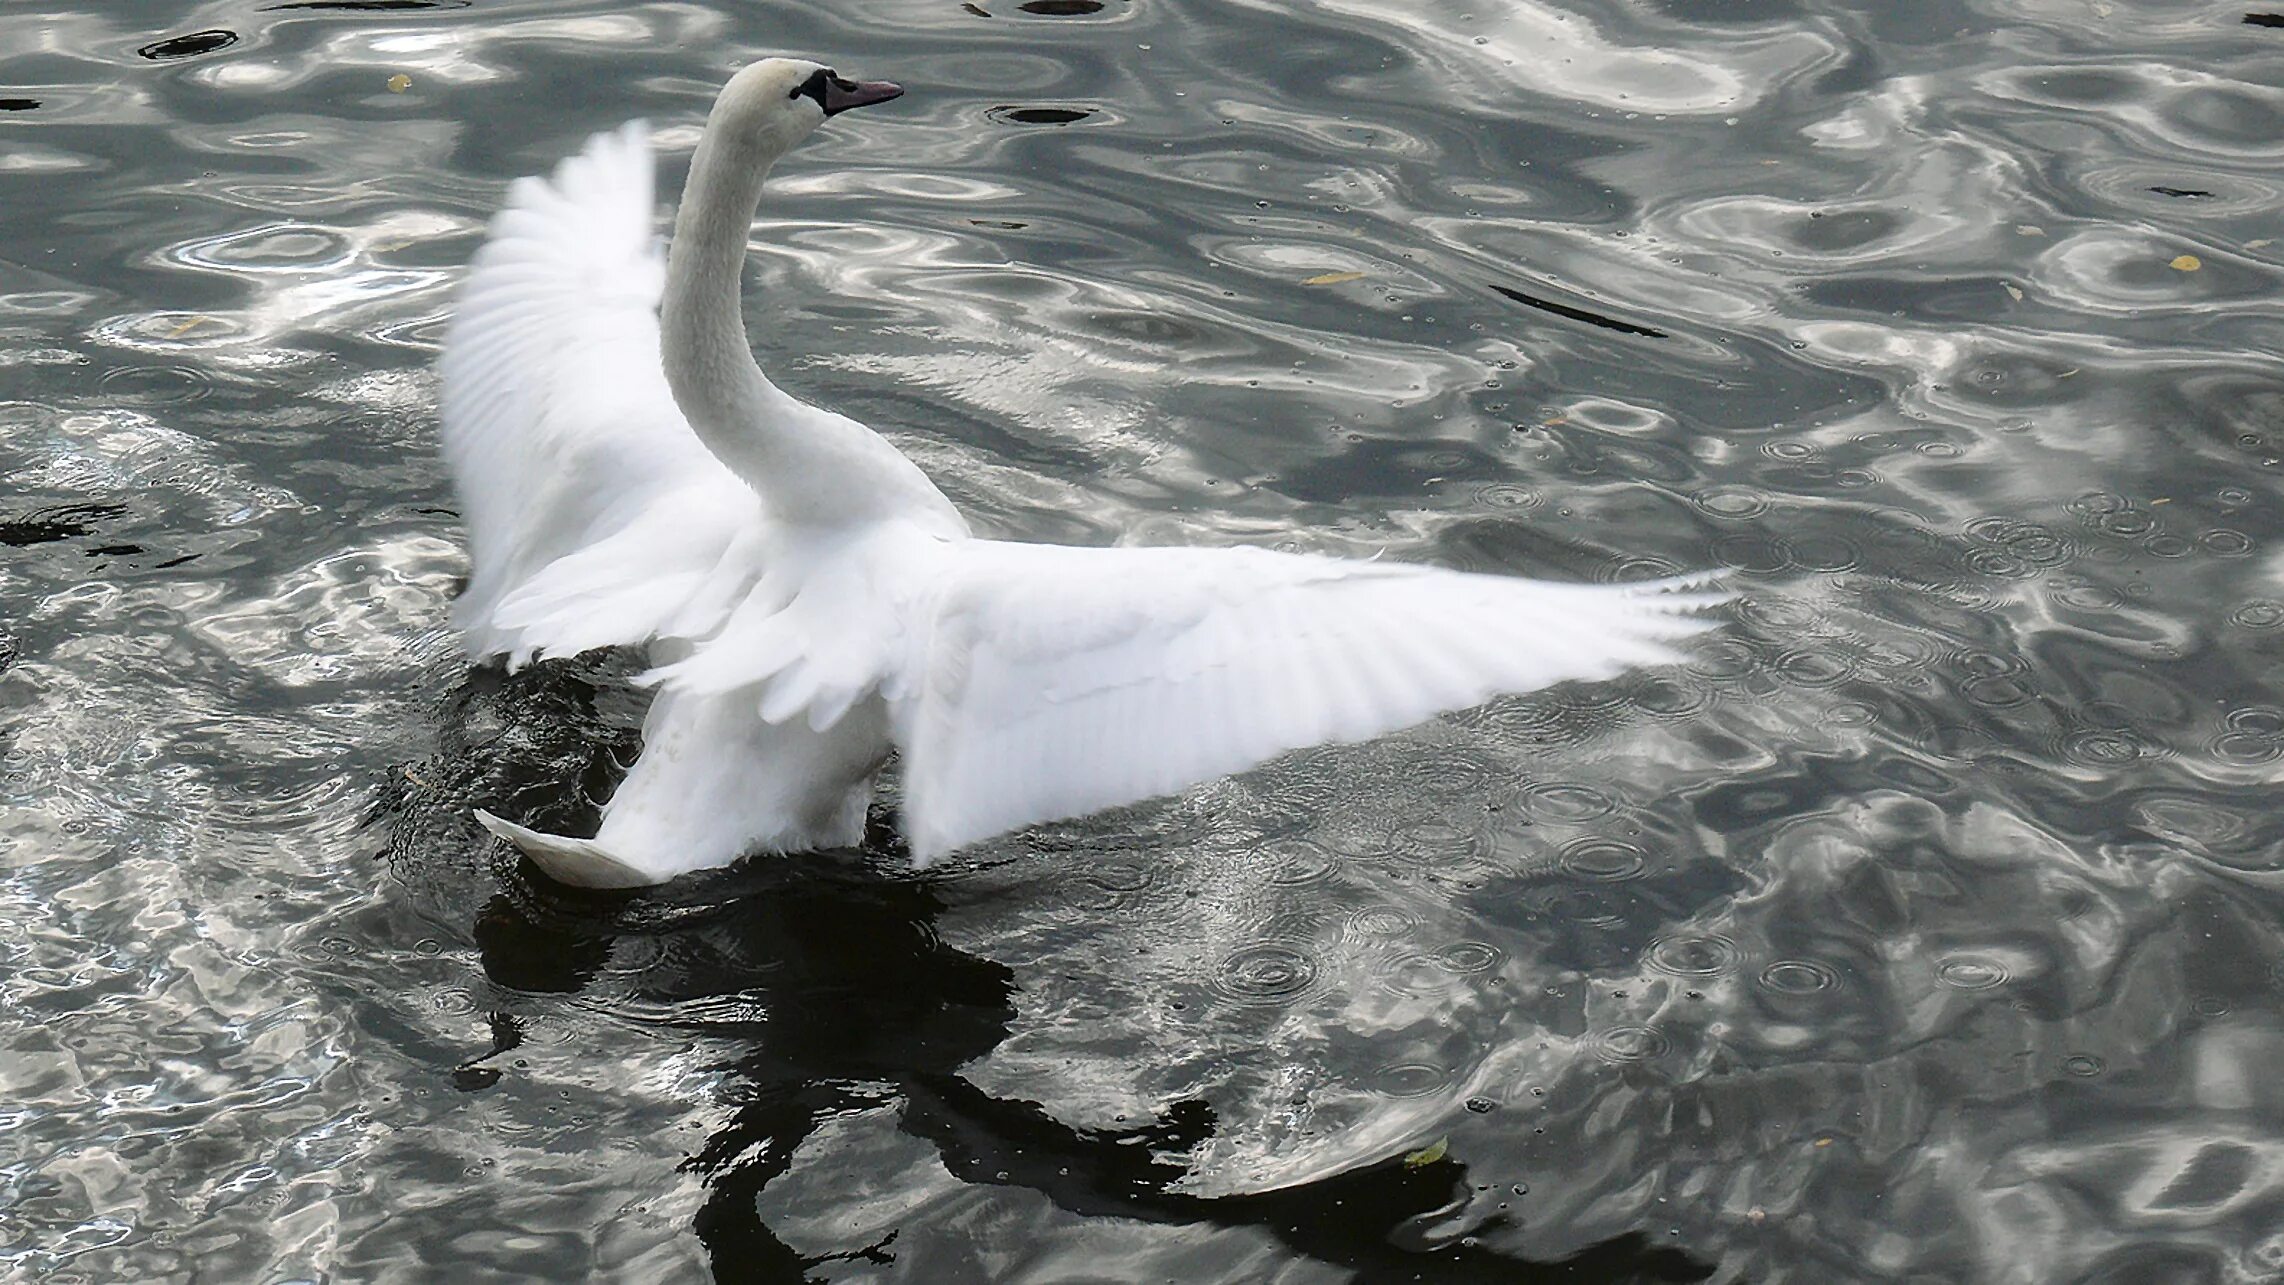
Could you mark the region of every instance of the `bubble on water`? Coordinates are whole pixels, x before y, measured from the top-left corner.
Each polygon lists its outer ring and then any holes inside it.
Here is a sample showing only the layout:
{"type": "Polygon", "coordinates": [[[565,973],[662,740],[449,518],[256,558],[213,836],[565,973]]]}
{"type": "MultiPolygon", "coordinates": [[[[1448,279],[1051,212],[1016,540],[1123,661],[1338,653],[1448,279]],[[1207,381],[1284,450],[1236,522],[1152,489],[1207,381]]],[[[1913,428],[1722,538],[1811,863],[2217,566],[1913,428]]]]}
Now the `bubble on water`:
{"type": "Polygon", "coordinates": [[[1486,794],[1500,773],[1500,766],[1486,755],[1452,747],[1427,747],[1409,755],[1400,774],[1403,780],[1427,795],[1441,799],[1471,798],[1486,794]]]}
{"type": "Polygon", "coordinates": [[[1525,791],[1521,800],[1524,811],[1534,822],[1577,824],[1603,817],[1614,811],[1617,805],[1606,795],[1586,785],[1556,782],[1537,785],[1525,791]]]}
{"type": "Polygon", "coordinates": [[[1878,711],[1870,705],[1854,702],[1843,702],[1826,708],[1821,719],[1825,726],[1843,728],[1869,727],[1878,721],[1878,711]]]}
{"type": "Polygon", "coordinates": [[[1745,486],[1718,486],[1701,491],[1691,498],[1702,511],[1718,518],[1743,521],[1759,517],[1766,513],[1770,506],[1767,496],[1761,491],[1745,486]]]}
{"type": "Polygon", "coordinates": [[[1622,1025],[1606,1030],[1594,1038],[1592,1045],[1595,1055],[1604,1061],[1615,1064],[1637,1063],[1658,1058],[1670,1049],[1668,1038],[1653,1027],[1645,1025],[1622,1025]]]}
{"type": "Polygon", "coordinates": [[[1396,907],[1383,905],[1362,907],[1350,916],[1347,924],[1351,930],[1364,936],[1393,937],[1408,934],[1418,925],[1417,917],[1409,912],[1396,907]]]}
{"type": "Polygon", "coordinates": [[[1796,648],[1780,654],[1770,665],[1770,671],[1787,684],[1812,690],[1834,687],[1853,677],[1857,669],[1857,659],[1827,647],[1817,648],[1796,648]]]}
{"type": "Polygon", "coordinates": [[[1624,690],[1633,707],[1654,718],[1665,720],[1681,720],[1693,717],[1711,704],[1711,693],[1708,687],[1685,671],[1673,670],[1634,675],[1625,681],[1624,690]]]}
{"type": "Polygon", "coordinates": [[[1706,641],[1693,641],[1685,667],[1685,672],[1701,676],[1716,683],[1733,683],[1746,678],[1760,670],[1763,663],[1759,652],[1751,643],[1732,637],[1716,637],[1706,641]]]}
{"type": "Polygon", "coordinates": [[[2284,602],[2268,599],[2251,599],[2240,605],[2230,616],[2231,623],[2246,629],[2261,631],[2273,630],[2284,626],[2284,602]]]}
{"type": "Polygon", "coordinates": [[[1417,998],[1434,997],[1452,992],[1456,984],[1456,976],[1434,955],[1421,951],[1410,951],[1391,957],[1374,968],[1374,980],[1382,989],[1398,995],[1417,998]]]}
{"type": "Polygon", "coordinates": [[[2124,603],[2124,596],[2112,587],[2092,581],[2072,579],[2047,582],[2046,591],[2049,598],[2062,605],[2079,610],[2101,612],[2112,611],[2124,603]]]}
{"type": "Polygon", "coordinates": [[[1732,939],[1716,934],[1700,935],[1671,935],[1653,940],[1645,953],[1645,962],[1653,969],[1676,976],[1695,978],[1713,977],[1732,971],[1737,965],[1742,951],[1732,939]]]}
{"type": "Polygon", "coordinates": [[[472,992],[465,987],[443,986],[431,992],[428,999],[429,1007],[442,1015],[463,1016],[477,1011],[477,1001],[472,992]]]}
{"type": "Polygon", "coordinates": [[[1435,954],[1435,961],[1444,969],[1454,974],[1465,975],[1489,971],[1505,959],[1505,954],[1497,947],[1488,943],[1475,941],[1462,941],[1446,947],[1435,954]]]}
{"type": "Polygon", "coordinates": [[[2035,698],[2036,693],[2025,680],[2015,674],[1992,674],[1971,678],[1960,685],[1960,694],[1970,702],[1987,709],[2006,709],[2026,704],[2035,698]]]}
{"type": "Polygon", "coordinates": [[[2062,1066],[2065,1072],[2075,1077],[2088,1078],[2099,1076],[2105,1070],[2105,1063],[2101,1058],[2087,1054],[2074,1054],[2063,1059],[2062,1066]]]}
{"type": "Polygon", "coordinates": [[[1608,882],[1630,879],[1640,875],[1649,863],[1646,853],[1638,846],[1616,839],[1596,836],[1574,841],[1562,850],[1557,862],[1563,870],[1579,878],[1608,882]]]}
{"type": "Polygon", "coordinates": [[[1479,855],[1483,838],[1474,830],[1439,821],[1413,823],[1400,827],[1390,836],[1388,854],[1397,857],[1414,857],[1446,863],[1479,855]]]}
{"type": "Polygon", "coordinates": [[[1487,508],[1514,511],[1537,508],[1543,501],[1539,493],[1530,487],[1515,483],[1502,482],[1485,485],[1476,491],[1474,497],[1477,505],[1487,508]]]}
{"type": "Polygon", "coordinates": [[[1770,963],[1760,971],[1759,980],[1762,986],[1778,993],[1798,995],[1815,993],[1837,987],[1838,978],[1834,970],[1820,962],[1808,959],[1784,959],[1770,963]]]}
{"type": "Polygon", "coordinates": [[[1373,1073],[1369,1082],[1374,1091],[1384,1096],[1398,1098],[1418,1098],[1434,1094],[1448,1085],[1454,1076],[1451,1069],[1427,1061],[1409,1061],[1384,1066],[1373,1073]]]}
{"type": "Polygon", "coordinates": [[[2215,756],[2243,765],[2254,765],[2271,761],[2284,754],[2284,742],[2272,737],[2241,732],[2227,732],[2213,739],[2207,746],[2215,756]]]}
{"type": "Polygon", "coordinates": [[[2249,705],[2231,709],[2223,718],[2224,725],[2231,731],[2263,737],[2284,737],[2284,709],[2268,705],[2249,705]]]}
{"type": "Polygon", "coordinates": [[[2129,729],[2089,729],[2072,733],[2062,739],[2059,751],[2063,758],[2086,766],[2100,768],[2116,767],[2146,758],[2159,756],[2162,751],[2129,729]]]}
{"type": "Polygon", "coordinates": [[[1266,866],[1268,883],[1281,886],[1296,886],[1317,883],[1329,879],[1338,869],[1338,860],[1321,845],[1304,840],[1287,838],[1275,840],[1257,847],[1252,855],[1266,866]]]}
{"type": "Polygon", "coordinates": [[[1292,944],[1270,942],[1241,947],[1224,958],[1214,972],[1213,990],[1219,997],[1243,1003],[1263,1003],[1281,1006],[1298,1001],[1313,987],[1319,975],[1317,960],[1292,944]]]}
{"type": "Polygon", "coordinates": [[[1936,969],[1937,980],[1945,985],[1962,991],[1981,991],[1998,987],[2010,980],[2011,972],[2001,963],[1983,956],[1959,955],[1944,959],[1936,969]]]}
{"type": "Polygon", "coordinates": [[[106,400],[119,404],[145,406],[186,404],[204,399],[212,392],[214,380],[207,373],[188,366],[174,365],[146,365],[120,368],[106,372],[97,382],[106,400]]]}

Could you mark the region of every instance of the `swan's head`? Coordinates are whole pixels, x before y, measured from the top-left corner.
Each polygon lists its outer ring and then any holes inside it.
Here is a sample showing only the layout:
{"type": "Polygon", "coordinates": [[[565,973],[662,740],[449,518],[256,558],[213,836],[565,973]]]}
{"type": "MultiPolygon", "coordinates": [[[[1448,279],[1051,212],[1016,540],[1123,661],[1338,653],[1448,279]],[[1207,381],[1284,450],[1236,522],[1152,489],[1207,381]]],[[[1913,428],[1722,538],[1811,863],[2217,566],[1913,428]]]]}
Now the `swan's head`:
{"type": "Polygon", "coordinates": [[[850,109],[887,101],[903,94],[900,86],[887,81],[854,81],[838,75],[833,69],[808,60],[769,58],[744,68],[725,85],[713,110],[706,132],[773,159],[801,141],[829,116],[850,109]]]}

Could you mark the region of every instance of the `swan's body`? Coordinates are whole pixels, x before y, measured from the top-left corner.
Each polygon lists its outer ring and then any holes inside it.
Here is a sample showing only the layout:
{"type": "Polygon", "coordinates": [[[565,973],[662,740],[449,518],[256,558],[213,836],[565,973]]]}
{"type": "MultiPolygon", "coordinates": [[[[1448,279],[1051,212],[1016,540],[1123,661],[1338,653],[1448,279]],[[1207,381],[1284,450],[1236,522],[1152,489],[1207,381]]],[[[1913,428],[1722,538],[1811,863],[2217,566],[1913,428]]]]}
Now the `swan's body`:
{"type": "Polygon", "coordinates": [[[652,156],[641,124],[595,138],[548,181],[522,179],[476,260],[443,356],[443,441],[470,528],[474,572],[454,612],[472,655],[522,662],[607,645],[648,645],[659,694],[644,727],[645,747],[590,840],[546,835],[478,814],[558,880],[590,886],[640,886],[759,853],[851,844],[861,837],[874,776],[893,748],[905,758],[904,828],[916,863],[1002,831],[1169,793],[1316,742],[1362,740],[1502,694],[1673,659],[1670,643],[1705,627],[1692,613],[1722,599],[1693,581],[1585,587],[1245,549],[1090,549],[980,540],[921,471],[869,428],[781,393],[755,365],[740,319],[741,266],[764,174],[831,111],[896,96],[894,86],[850,83],[811,63],[770,59],[733,77],[710,115],[663,264],[653,234],[652,156]]]}

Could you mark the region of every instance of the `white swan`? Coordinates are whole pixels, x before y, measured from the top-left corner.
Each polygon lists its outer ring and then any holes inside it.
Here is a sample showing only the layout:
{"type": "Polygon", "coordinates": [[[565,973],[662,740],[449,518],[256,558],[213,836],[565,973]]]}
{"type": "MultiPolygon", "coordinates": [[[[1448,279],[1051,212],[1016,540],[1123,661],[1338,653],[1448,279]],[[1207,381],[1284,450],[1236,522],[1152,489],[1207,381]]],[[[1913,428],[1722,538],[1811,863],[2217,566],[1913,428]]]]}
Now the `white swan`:
{"type": "Polygon", "coordinates": [[[521,179],[472,266],[442,358],[444,446],[471,535],[473,575],[454,612],[472,656],[522,662],[607,645],[649,645],[657,696],[644,727],[644,748],[590,840],[542,834],[480,812],[480,819],[560,882],[609,888],[651,884],[754,854],[859,841],[874,777],[893,748],[904,756],[903,826],[917,864],[1001,831],[1163,795],[1317,742],[1363,740],[1491,697],[1674,659],[1670,644],[1707,626],[1692,614],[1725,598],[1692,578],[1618,587],[1569,585],[1247,549],[1057,547],[979,539],[918,468],[867,427],[784,394],[756,366],[741,321],[740,282],[753,215],[769,167],[833,113],[898,97],[895,84],[849,81],[812,62],[770,58],[731,78],[709,116],[663,263],[654,237],[652,159],[642,123],[594,139],[547,180],[521,179]]]}

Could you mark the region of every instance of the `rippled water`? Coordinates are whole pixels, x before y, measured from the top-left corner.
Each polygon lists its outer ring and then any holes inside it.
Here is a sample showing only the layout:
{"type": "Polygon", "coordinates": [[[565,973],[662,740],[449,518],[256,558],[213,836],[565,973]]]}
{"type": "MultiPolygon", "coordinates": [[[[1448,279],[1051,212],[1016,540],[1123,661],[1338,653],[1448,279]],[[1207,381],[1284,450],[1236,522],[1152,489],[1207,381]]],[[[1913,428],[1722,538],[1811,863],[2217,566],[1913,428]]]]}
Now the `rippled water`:
{"type": "Polygon", "coordinates": [[[890,1279],[916,1281],[1537,1279],[1522,1264],[1569,1261],[1571,1280],[2241,1281],[2284,1277],[2279,656],[2284,656],[2284,19],[2213,4],[2024,0],[1856,6],[1789,0],[1063,0],[839,3],[81,4],[9,21],[0,61],[0,995],[0,1262],[19,1279],[890,1279]],[[638,113],[679,157],[727,71],[778,50],[907,84],[902,103],[833,124],[785,167],[754,238],[763,359],[789,386],[889,431],[991,532],[1072,542],[1193,540],[1309,547],[1575,579],[1726,565],[1749,596],[1688,668],[1502,702],[1364,747],[1306,753],[1170,803],[1008,838],[914,878],[885,831],[868,851],[771,863],[634,901],[576,900],[528,881],[468,823],[472,804],[575,825],[632,747],[641,709],[617,657],[506,680],[463,664],[444,623],[464,558],[435,446],[433,357],[454,283],[505,183],[638,113]]]}

